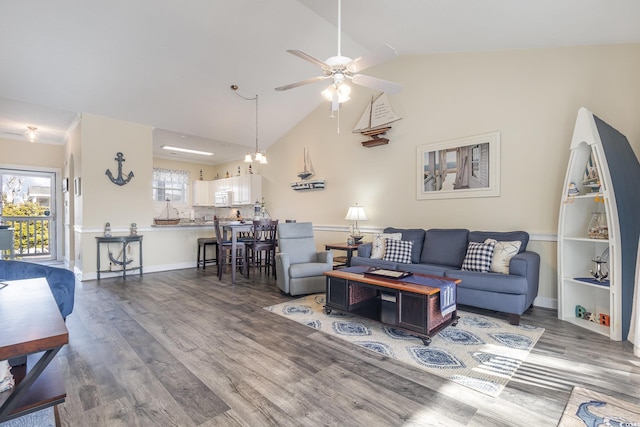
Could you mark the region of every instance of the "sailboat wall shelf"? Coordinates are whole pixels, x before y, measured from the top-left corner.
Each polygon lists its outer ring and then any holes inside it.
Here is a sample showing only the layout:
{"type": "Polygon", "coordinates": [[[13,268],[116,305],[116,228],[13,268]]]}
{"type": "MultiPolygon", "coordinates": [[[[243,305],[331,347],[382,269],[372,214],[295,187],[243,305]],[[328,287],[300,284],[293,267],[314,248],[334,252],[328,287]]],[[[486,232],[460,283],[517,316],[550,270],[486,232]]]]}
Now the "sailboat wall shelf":
{"type": "Polygon", "coordinates": [[[370,137],[370,139],[361,143],[365,147],[373,147],[388,144],[389,139],[381,136],[386,134],[391,128],[390,124],[401,119],[392,108],[387,95],[383,93],[376,98],[372,98],[360,119],[353,130],[354,133],[358,132],[366,136],[370,137]]]}

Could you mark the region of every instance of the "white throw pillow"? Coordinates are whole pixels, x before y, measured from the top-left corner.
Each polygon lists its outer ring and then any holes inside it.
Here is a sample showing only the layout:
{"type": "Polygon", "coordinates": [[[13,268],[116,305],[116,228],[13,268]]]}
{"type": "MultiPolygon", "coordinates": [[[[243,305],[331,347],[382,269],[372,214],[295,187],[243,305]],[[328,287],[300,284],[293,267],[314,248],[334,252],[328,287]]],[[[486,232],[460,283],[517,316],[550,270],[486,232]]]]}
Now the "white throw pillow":
{"type": "Polygon", "coordinates": [[[378,233],[373,235],[372,249],[370,259],[383,259],[386,250],[385,243],[385,239],[400,240],[402,239],[402,233],[378,233]]]}
{"type": "Polygon", "coordinates": [[[486,239],[485,243],[492,241],[496,242],[493,255],[490,271],[505,274],[509,274],[509,265],[511,258],[518,253],[521,245],[521,241],[496,241],[493,239],[486,239]]]}

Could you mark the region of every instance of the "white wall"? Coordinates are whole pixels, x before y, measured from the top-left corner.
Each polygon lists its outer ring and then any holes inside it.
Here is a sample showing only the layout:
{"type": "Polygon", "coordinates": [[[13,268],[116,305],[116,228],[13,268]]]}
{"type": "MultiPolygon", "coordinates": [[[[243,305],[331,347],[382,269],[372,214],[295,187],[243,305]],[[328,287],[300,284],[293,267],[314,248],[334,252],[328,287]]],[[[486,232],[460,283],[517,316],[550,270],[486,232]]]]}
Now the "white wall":
{"type": "Polygon", "coordinates": [[[348,223],[344,219],[348,206],[357,202],[365,207],[370,220],[360,226],[371,231],[388,226],[429,228],[462,227],[474,230],[526,230],[534,239],[528,247],[542,256],[539,305],[554,306],[556,298],[556,234],[560,198],[569,152],[569,146],[578,108],[584,105],[628,137],[637,155],[640,147],[640,44],[626,45],[430,55],[401,57],[366,72],[402,84],[405,90],[389,99],[402,118],[388,134],[390,144],[372,148],[362,148],[363,136],[350,133],[373,92],[354,85],[352,99],[342,107],[338,118],[329,118],[327,105],[323,104],[268,150],[269,165],[262,168],[267,207],[274,217],[311,221],[321,230],[316,235],[317,243],[346,240],[348,223]],[[441,200],[416,200],[416,146],[493,131],[501,131],[501,193],[500,197],[441,200]],[[308,147],[317,178],[326,179],[326,190],[295,193],[289,185],[295,178],[302,159],[303,147],[308,147]]]}

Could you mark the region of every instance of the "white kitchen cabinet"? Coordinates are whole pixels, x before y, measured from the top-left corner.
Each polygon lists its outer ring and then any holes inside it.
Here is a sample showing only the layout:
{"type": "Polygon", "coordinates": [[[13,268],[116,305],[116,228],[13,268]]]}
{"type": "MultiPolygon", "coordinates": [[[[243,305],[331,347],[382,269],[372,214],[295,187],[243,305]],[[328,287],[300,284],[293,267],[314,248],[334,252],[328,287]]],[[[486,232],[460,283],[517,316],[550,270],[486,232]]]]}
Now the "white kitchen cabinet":
{"type": "Polygon", "coordinates": [[[617,340],[626,339],[629,328],[632,305],[638,238],[640,234],[640,185],[640,165],[625,136],[595,116],[585,108],[580,108],[570,148],[570,156],[561,201],[558,230],[558,318],[617,340]],[[595,257],[606,258],[607,280],[601,282],[592,278],[591,270],[595,270],[595,257]],[[600,234],[592,232],[594,212],[606,215],[606,228],[602,225],[600,234]],[[586,311],[594,314],[593,321],[578,317],[577,305],[583,307],[586,311]],[[603,315],[609,316],[609,326],[604,324],[603,315]]]}
{"type": "Polygon", "coordinates": [[[209,206],[213,205],[213,199],[210,195],[209,185],[209,181],[197,180],[192,182],[192,206],[209,206]]]}

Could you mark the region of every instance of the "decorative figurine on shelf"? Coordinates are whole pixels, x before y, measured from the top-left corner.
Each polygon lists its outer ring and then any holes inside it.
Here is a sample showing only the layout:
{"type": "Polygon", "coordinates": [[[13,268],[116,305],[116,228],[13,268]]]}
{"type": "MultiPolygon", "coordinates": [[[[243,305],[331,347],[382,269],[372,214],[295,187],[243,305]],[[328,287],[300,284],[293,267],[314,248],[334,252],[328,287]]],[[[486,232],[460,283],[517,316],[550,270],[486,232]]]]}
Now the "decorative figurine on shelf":
{"type": "Polygon", "coordinates": [[[251,174],[249,175],[253,174],[251,163],[248,168],[248,174],[251,174]]]}
{"type": "Polygon", "coordinates": [[[135,223],[131,223],[130,230],[130,235],[133,236],[137,236],[137,224],[135,223]]]}
{"type": "Polygon", "coordinates": [[[108,221],[105,225],[104,233],[104,237],[112,237],[111,227],[109,222],[108,221]]]}
{"type": "Polygon", "coordinates": [[[241,170],[240,166],[238,166],[237,171],[237,176],[240,176],[241,174],[241,170]]]}
{"type": "Polygon", "coordinates": [[[201,169],[199,172],[199,180],[201,180],[202,182],[203,178],[203,172],[201,169]]]}
{"type": "Polygon", "coordinates": [[[230,175],[228,171],[226,171],[226,175],[225,176],[226,178],[230,178],[230,175]]]}
{"type": "Polygon", "coordinates": [[[577,186],[574,182],[572,182],[569,184],[568,191],[568,196],[575,196],[579,194],[580,192],[577,186]]]}
{"type": "Polygon", "coordinates": [[[579,305],[576,305],[575,310],[575,316],[578,318],[583,318],[585,317],[586,309],[583,307],[579,305]]]}
{"type": "Polygon", "coordinates": [[[590,270],[591,275],[598,281],[601,282],[605,281],[608,276],[608,272],[604,271],[603,268],[603,264],[606,264],[606,261],[602,260],[600,256],[595,256],[597,257],[593,260],[591,261],[595,263],[595,272],[594,270],[590,270]]]}
{"type": "Polygon", "coordinates": [[[355,240],[351,237],[350,237],[348,238],[347,239],[347,245],[352,246],[355,244],[355,240]]]}
{"type": "Polygon", "coordinates": [[[606,314],[601,313],[600,316],[600,320],[599,322],[601,325],[609,327],[610,325],[610,316],[606,314]]]}

